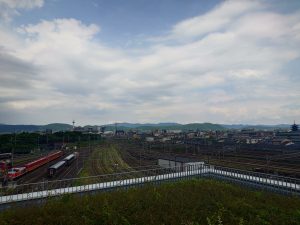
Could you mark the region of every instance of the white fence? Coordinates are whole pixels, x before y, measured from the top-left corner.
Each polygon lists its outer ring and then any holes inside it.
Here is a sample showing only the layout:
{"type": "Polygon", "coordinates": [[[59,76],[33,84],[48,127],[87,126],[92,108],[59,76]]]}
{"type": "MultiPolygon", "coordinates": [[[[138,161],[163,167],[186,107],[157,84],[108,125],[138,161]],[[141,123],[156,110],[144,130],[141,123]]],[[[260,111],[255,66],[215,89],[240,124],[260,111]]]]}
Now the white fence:
{"type": "Polygon", "coordinates": [[[300,195],[300,180],[287,177],[277,176],[267,174],[259,173],[209,165],[198,165],[194,166],[189,166],[189,171],[184,168],[177,167],[171,168],[160,168],[112,174],[87,177],[37,183],[19,185],[10,188],[8,187],[0,189],[0,204],[4,204],[24,201],[41,199],[53,196],[58,196],[64,194],[79,193],[120,188],[126,188],[132,186],[136,186],[143,185],[147,183],[159,183],[164,181],[173,180],[188,179],[205,176],[208,177],[225,179],[244,184],[286,193],[300,195]]]}

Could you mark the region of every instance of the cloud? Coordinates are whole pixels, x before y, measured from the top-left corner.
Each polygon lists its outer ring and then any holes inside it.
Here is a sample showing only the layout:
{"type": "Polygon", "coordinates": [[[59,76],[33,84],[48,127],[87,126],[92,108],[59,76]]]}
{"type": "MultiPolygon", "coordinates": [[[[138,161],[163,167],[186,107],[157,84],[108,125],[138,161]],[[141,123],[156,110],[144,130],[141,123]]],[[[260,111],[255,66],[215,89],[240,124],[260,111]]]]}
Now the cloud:
{"type": "Polygon", "coordinates": [[[10,21],[14,16],[19,15],[19,10],[27,10],[32,9],[37,7],[39,8],[43,6],[44,2],[43,0],[0,0],[0,19],[2,19],[6,21],[10,21]]]}
{"type": "Polygon", "coordinates": [[[214,32],[219,32],[223,30],[226,30],[227,26],[230,26],[232,22],[238,20],[248,14],[257,10],[262,10],[265,6],[261,2],[256,0],[252,1],[240,0],[242,1],[226,1],[219,5],[218,5],[210,11],[202,15],[187,19],[178,23],[174,25],[172,29],[167,36],[155,39],[158,40],[167,40],[188,41],[195,40],[195,38],[203,37],[205,35],[214,32]]]}
{"type": "Polygon", "coordinates": [[[69,122],[73,119],[83,124],[98,124],[117,121],[147,122],[170,121],[186,122],[205,121],[224,123],[287,123],[299,116],[299,107],[295,107],[300,96],[299,79],[291,79],[290,65],[299,60],[299,40],[300,17],[297,11],[290,14],[277,12],[263,1],[225,1],[207,13],[180,22],[171,27],[167,35],[159,37],[148,45],[138,49],[122,49],[108,46],[99,39],[100,26],[95,24],[86,24],[79,20],[71,18],[44,20],[36,24],[26,24],[17,28],[8,29],[0,26],[0,53],[0,87],[1,93],[0,106],[0,119],[7,123],[44,123],[60,121],[69,122]]]}
{"type": "Polygon", "coordinates": [[[15,57],[9,55],[0,51],[0,71],[2,71],[1,81],[2,85],[6,87],[7,88],[27,88],[31,86],[31,81],[35,79],[36,79],[35,74],[37,73],[37,69],[30,63],[21,60],[15,57]]]}

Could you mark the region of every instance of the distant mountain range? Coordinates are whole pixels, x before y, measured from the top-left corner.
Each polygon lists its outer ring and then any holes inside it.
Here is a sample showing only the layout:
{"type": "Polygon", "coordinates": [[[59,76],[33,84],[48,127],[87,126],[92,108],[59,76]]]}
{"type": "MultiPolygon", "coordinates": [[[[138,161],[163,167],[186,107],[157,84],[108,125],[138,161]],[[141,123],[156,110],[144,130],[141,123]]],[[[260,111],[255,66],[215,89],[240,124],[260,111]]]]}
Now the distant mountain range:
{"type": "Polygon", "coordinates": [[[272,125],[251,125],[237,124],[229,125],[225,124],[221,124],[221,126],[225,127],[227,129],[248,129],[263,130],[267,130],[284,129],[289,129],[291,125],[286,124],[272,125]]]}
{"type": "Polygon", "coordinates": [[[125,123],[109,124],[103,126],[111,127],[113,126],[114,128],[117,124],[117,127],[135,128],[142,127],[146,126],[147,127],[160,127],[173,126],[182,125],[178,123],[174,123],[171,122],[167,123],[156,123],[158,124],[152,123],[147,123],[143,124],[139,123],[125,123]]]}
{"type": "MultiPolygon", "coordinates": [[[[127,130],[133,129],[142,131],[159,129],[172,130],[181,130],[185,131],[190,130],[217,130],[240,129],[247,129],[266,130],[285,129],[289,129],[290,125],[286,124],[274,125],[253,125],[235,124],[231,125],[225,124],[200,123],[181,124],[177,123],[168,122],[166,123],[147,123],[143,124],[137,123],[122,123],[102,125],[106,127],[106,130],[114,131],[117,125],[117,129],[122,130],[129,131],[127,130]]],[[[60,131],[67,131],[72,129],[72,125],[61,123],[54,123],[46,125],[14,125],[0,124],[0,133],[27,132],[43,131],[47,129],[52,129],[53,132],[60,131]]],[[[85,127],[91,127],[90,125],[85,127]]]]}

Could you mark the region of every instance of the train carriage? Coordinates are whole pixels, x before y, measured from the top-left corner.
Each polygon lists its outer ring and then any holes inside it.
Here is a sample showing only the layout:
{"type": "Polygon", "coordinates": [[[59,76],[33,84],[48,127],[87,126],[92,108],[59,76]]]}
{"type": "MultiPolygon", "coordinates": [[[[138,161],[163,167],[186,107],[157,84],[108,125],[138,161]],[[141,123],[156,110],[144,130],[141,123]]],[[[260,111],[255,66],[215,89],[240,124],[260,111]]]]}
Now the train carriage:
{"type": "Polygon", "coordinates": [[[73,161],[77,158],[79,154],[78,152],[74,152],[66,157],[61,161],[49,167],[47,172],[48,176],[49,177],[53,177],[58,175],[63,170],[65,166],[70,166],[73,161]]]}
{"type": "Polygon", "coordinates": [[[61,172],[66,164],[66,161],[60,161],[55,164],[49,167],[47,173],[48,177],[54,177],[61,172]]]}
{"type": "Polygon", "coordinates": [[[64,154],[63,153],[62,151],[58,151],[58,152],[53,153],[46,156],[38,159],[32,162],[25,164],[25,165],[27,172],[29,172],[36,169],[37,168],[43,165],[60,157],[64,154]]]}
{"type": "Polygon", "coordinates": [[[66,161],[66,165],[68,166],[77,158],[77,154],[76,153],[72,153],[74,154],[71,154],[64,158],[63,160],[66,161]]]}

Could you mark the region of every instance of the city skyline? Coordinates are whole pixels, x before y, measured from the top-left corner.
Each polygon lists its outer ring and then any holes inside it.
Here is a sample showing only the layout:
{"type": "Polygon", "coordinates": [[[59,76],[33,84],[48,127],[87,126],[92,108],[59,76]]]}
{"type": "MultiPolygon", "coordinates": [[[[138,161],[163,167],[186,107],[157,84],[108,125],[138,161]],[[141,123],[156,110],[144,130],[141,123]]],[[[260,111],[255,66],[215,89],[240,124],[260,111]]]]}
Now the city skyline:
{"type": "Polygon", "coordinates": [[[299,89],[300,41],[300,1],[292,1],[195,1],[129,1],[126,5],[120,1],[111,1],[29,0],[19,1],[0,0],[0,123],[9,124],[46,124],[54,122],[62,122],[70,124],[74,118],[79,125],[92,124],[105,124],[119,122],[153,123],[170,121],[179,123],[208,122],[222,124],[289,124],[300,119],[299,89]]]}

